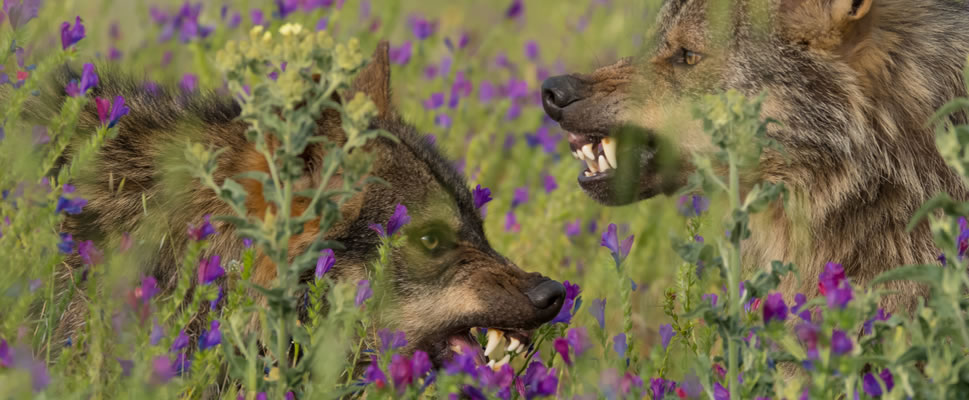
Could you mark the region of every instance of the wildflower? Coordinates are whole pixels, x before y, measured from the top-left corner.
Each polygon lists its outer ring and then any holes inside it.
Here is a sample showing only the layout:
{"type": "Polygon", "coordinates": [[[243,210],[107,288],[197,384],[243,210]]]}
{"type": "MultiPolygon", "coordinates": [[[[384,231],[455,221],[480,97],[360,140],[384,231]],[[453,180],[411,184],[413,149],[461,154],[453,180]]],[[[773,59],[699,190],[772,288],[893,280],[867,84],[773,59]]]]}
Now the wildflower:
{"type": "Polygon", "coordinates": [[[38,16],[38,12],[44,0],[4,0],[2,10],[0,10],[0,20],[6,15],[13,29],[16,30],[25,25],[31,20],[38,16]]]}
{"type": "Polygon", "coordinates": [[[91,266],[99,264],[103,259],[103,253],[95,247],[92,241],[88,240],[81,242],[78,246],[78,252],[82,259],[86,265],[91,266]]]}
{"type": "Polygon", "coordinates": [[[202,334],[199,338],[199,344],[198,346],[200,351],[219,345],[221,342],[220,322],[216,320],[211,321],[209,330],[203,330],[202,334]]]}
{"type": "Polygon", "coordinates": [[[544,188],[546,193],[550,193],[558,188],[558,185],[553,175],[545,175],[543,183],[544,183],[544,188]]]}
{"type": "Polygon", "coordinates": [[[162,384],[167,382],[175,376],[175,369],[173,368],[173,364],[170,358],[165,355],[159,355],[154,358],[152,362],[152,382],[158,384],[162,384]]]}
{"type": "Polygon", "coordinates": [[[189,92],[193,92],[197,89],[198,85],[198,76],[189,73],[184,75],[183,76],[180,82],[180,86],[184,91],[189,92]]]}
{"type": "MultiPolygon", "coordinates": [[[[623,396],[627,396],[631,393],[633,388],[637,388],[637,393],[644,383],[641,377],[630,372],[627,372],[622,378],[619,385],[620,391],[623,395],[623,396]]],[[[675,383],[669,380],[668,383],[672,384],[671,386],[675,387],[675,383]]]]}
{"type": "Polygon", "coordinates": [[[784,301],[782,293],[773,293],[768,295],[764,304],[763,315],[764,323],[767,324],[774,320],[781,321],[787,320],[788,308],[784,301]]]}
{"type": "Polygon", "coordinates": [[[958,246],[958,251],[957,255],[960,260],[964,257],[966,253],[969,248],[969,224],[965,217],[960,217],[959,222],[959,234],[957,238],[958,246]]]}
{"type": "Polygon", "coordinates": [[[703,389],[698,377],[692,370],[687,373],[678,386],[675,391],[678,397],[682,399],[685,398],[699,398],[703,389]]]}
{"type": "Polygon", "coordinates": [[[234,12],[229,18],[228,22],[227,23],[227,28],[230,29],[234,29],[238,27],[241,23],[242,21],[242,15],[238,12],[234,12]]]}
{"type": "Polygon", "coordinates": [[[840,283],[846,279],[844,270],[841,264],[830,262],[825,265],[825,269],[819,276],[819,281],[818,285],[819,291],[822,295],[826,295],[829,290],[836,288],[840,285],[840,283]]]}
{"type": "Polygon", "coordinates": [[[416,350],[411,358],[412,369],[415,377],[422,377],[428,373],[433,368],[433,364],[431,362],[427,353],[421,350],[416,350]]]}
{"type": "Polygon", "coordinates": [[[528,189],[525,187],[515,188],[514,190],[511,207],[514,208],[528,201],[528,189]]]}
{"type": "Polygon", "coordinates": [[[886,321],[891,317],[891,313],[886,313],[883,308],[879,308],[875,317],[871,319],[865,321],[863,325],[864,330],[864,334],[870,334],[872,331],[874,321],[886,321]]]}
{"type": "Polygon", "coordinates": [[[210,215],[206,214],[204,217],[204,221],[201,225],[197,227],[193,224],[188,224],[188,234],[191,239],[195,241],[203,240],[216,233],[214,227],[210,221],[210,215]]]}
{"type": "Polygon", "coordinates": [[[890,392],[894,386],[894,380],[891,372],[888,368],[884,368],[878,375],[884,383],[885,390],[883,391],[881,385],[872,373],[867,373],[863,379],[863,389],[870,397],[880,397],[885,392],[890,392]]]}
{"type": "Polygon", "coordinates": [[[510,388],[515,378],[515,374],[513,369],[510,364],[505,364],[496,371],[488,367],[483,367],[479,369],[479,376],[478,380],[483,388],[487,388],[493,390],[498,390],[497,397],[505,400],[509,400],[511,395],[510,388]]]}
{"type": "Polygon", "coordinates": [[[150,344],[153,346],[157,345],[164,336],[164,331],[162,326],[155,321],[153,321],[153,326],[151,332],[149,336],[150,344]]]}
{"type": "Polygon", "coordinates": [[[828,292],[826,296],[828,307],[833,309],[835,308],[844,309],[848,303],[853,299],[853,292],[850,284],[845,280],[836,288],[827,290],[828,292]]]}
{"type": "Polygon", "coordinates": [[[398,65],[404,65],[408,64],[411,58],[412,54],[412,44],[410,41],[406,41],[398,47],[392,47],[389,51],[389,57],[391,62],[398,65]]]}
{"type": "Polygon", "coordinates": [[[832,331],[831,346],[832,351],[836,354],[845,354],[849,352],[853,349],[853,341],[849,338],[845,332],[837,329],[832,331]]]}
{"type": "Polygon", "coordinates": [[[555,339],[553,343],[553,347],[555,351],[559,353],[563,360],[568,366],[572,366],[572,362],[569,353],[569,344],[567,339],[559,337],[555,339]]]}
{"type": "Polygon", "coordinates": [[[394,387],[398,389],[398,393],[403,393],[407,386],[413,383],[414,379],[414,373],[412,363],[404,356],[400,354],[394,354],[388,367],[388,371],[391,377],[394,387]]]}
{"type": "Polygon", "coordinates": [[[604,329],[605,320],[604,319],[604,315],[606,303],[606,298],[601,298],[592,300],[589,311],[595,318],[599,325],[600,329],[604,329]]]}
{"type": "Polygon", "coordinates": [[[209,301],[210,309],[212,311],[216,310],[217,306],[224,296],[224,291],[222,286],[218,286],[218,290],[217,295],[215,299],[209,301]]]}
{"type": "Polygon", "coordinates": [[[810,311],[806,309],[801,309],[807,300],[805,295],[801,293],[795,294],[794,304],[791,308],[791,313],[798,315],[802,319],[806,321],[811,321],[810,311]]]}
{"type": "Polygon", "coordinates": [[[666,350],[671,340],[676,334],[671,325],[672,324],[665,324],[660,326],[659,332],[661,336],[663,349],[666,350]]]}
{"type": "Polygon", "coordinates": [[[373,292],[369,280],[364,279],[358,282],[357,292],[355,298],[355,305],[358,307],[362,306],[373,294],[373,292]]]}
{"type": "Polygon", "coordinates": [[[524,97],[528,96],[528,84],[525,80],[519,79],[510,79],[507,85],[506,92],[507,97],[511,99],[515,99],[524,97]]]}
{"type": "Polygon", "coordinates": [[[511,210],[506,213],[505,224],[505,231],[510,232],[520,232],[522,226],[518,222],[514,211],[511,210]]]}
{"type": "Polygon", "coordinates": [[[472,191],[472,195],[475,208],[479,209],[487,203],[493,200],[491,196],[491,190],[488,188],[482,188],[479,183],[472,191]]]}
{"type": "Polygon", "coordinates": [[[264,12],[260,9],[252,9],[250,12],[250,17],[252,21],[253,25],[262,25],[265,23],[264,12]]]}
{"type": "Polygon", "coordinates": [[[657,400],[663,399],[666,395],[675,391],[676,384],[675,382],[666,380],[662,378],[650,378],[650,388],[652,395],[652,399],[657,400]]]}
{"type": "Polygon", "coordinates": [[[566,340],[577,358],[580,356],[591,347],[591,343],[589,340],[587,329],[584,327],[570,328],[566,335],[566,340]]]}
{"type": "MultiPolygon", "coordinates": [[[[561,135],[551,135],[548,126],[543,126],[538,129],[534,135],[528,134],[525,136],[527,145],[531,147],[541,146],[543,151],[549,154],[556,154],[561,135]]],[[[517,101],[512,105],[516,107],[517,101]]]]}
{"type": "Polygon", "coordinates": [[[206,259],[200,260],[198,268],[198,276],[199,284],[204,285],[208,285],[225,274],[225,270],[220,266],[221,262],[220,255],[215,254],[206,259]]]}
{"type": "Polygon", "coordinates": [[[130,109],[124,105],[124,98],[121,96],[116,96],[113,104],[106,99],[100,98],[95,99],[95,100],[100,121],[102,125],[106,125],[109,129],[115,126],[122,116],[127,115],[130,109]]]}
{"type": "Polygon", "coordinates": [[[611,252],[617,268],[618,269],[626,257],[627,257],[632,245],[634,237],[632,234],[620,243],[618,237],[616,224],[610,224],[606,231],[603,234],[601,240],[601,246],[608,248],[611,252]]]}
{"type": "Polygon", "coordinates": [[[413,35],[419,40],[425,40],[434,34],[437,29],[437,21],[431,21],[419,16],[412,16],[409,18],[409,22],[413,35]]]}
{"type": "Polygon", "coordinates": [[[730,400],[730,395],[728,389],[726,388],[718,382],[714,382],[714,400],[730,400]]]}
{"type": "Polygon", "coordinates": [[[152,298],[160,292],[160,289],[158,287],[156,278],[152,276],[146,276],[142,281],[139,287],[135,291],[135,297],[143,302],[143,304],[148,304],[152,298]]]}
{"type": "Polygon", "coordinates": [[[171,352],[176,352],[181,350],[187,347],[189,343],[189,338],[187,334],[186,334],[184,330],[180,330],[178,335],[172,344],[169,350],[171,352]]]}
{"type": "Polygon", "coordinates": [[[445,372],[450,375],[465,374],[471,376],[472,378],[476,378],[478,374],[478,370],[476,362],[477,354],[476,356],[477,350],[470,348],[464,348],[449,361],[445,365],[445,372]]]}
{"type": "Polygon", "coordinates": [[[131,371],[134,367],[134,361],[120,358],[116,358],[122,371],[122,377],[128,377],[131,375],[131,371]]]}
{"type": "Polygon", "coordinates": [[[381,351],[385,352],[406,346],[407,342],[404,332],[400,331],[392,332],[388,329],[382,329],[377,332],[380,339],[381,347],[381,351]]]}
{"type": "Polygon", "coordinates": [[[582,229],[581,224],[581,219],[576,219],[574,222],[566,223],[564,231],[565,231],[566,236],[571,238],[580,234],[582,229]]]}
{"type": "Polygon", "coordinates": [[[123,253],[130,249],[133,244],[133,240],[130,233],[126,232],[122,234],[122,235],[119,241],[119,250],[123,253]]]}
{"type": "Polygon", "coordinates": [[[521,16],[523,12],[523,8],[524,8],[522,0],[513,0],[511,5],[507,8],[505,14],[506,18],[511,19],[515,19],[521,16]]]}
{"type": "Polygon", "coordinates": [[[82,198],[78,198],[70,199],[60,196],[55,209],[55,213],[59,213],[64,212],[70,215],[76,215],[82,212],[83,207],[87,205],[87,200],[82,198]]]}
{"type": "Polygon", "coordinates": [[[627,339],[625,333],[617,334],[613,339],[613,343],[614,341],[613,347],[614,351],[618,354],[620,359],[626,358],[625,352],[628,348],[627,339]]]}
{"type": "Polygon", "coordinates": [[[386,231],[382,224],[373,224],[369,225],[369,228],[377,232],[380,237],[385,238],[393,236],[402,226],[410,222],[411,219],[407,212],[407,207],[401,204],[397,204],[395,211],[388,221],[386,231]]]}
{"type": "Polygon", "coordinates": [[[548,369],[540,362],[532,362],[527,369],[523,381],[525,388],[525,397],[528,399],[541,396],[549,396],[555,394],[558,383],[557,375],[555,369],[548,369]]]}
{"type": "Polygon", "coordinates": [[[435,116],[435,125],[443,129],[448,129],[452,126],[453,122],[452,118],[446,113],[442,113],[435,116]]]}
{"type": "Polygon", "coordinates": [[[13,365],[13,352],[6,340],[0,338],[0,367],[8,368],[13,365]]]}
{"type": "Polygon", "coordinates": [[[87,63],[83,65],[81,80],[79,86],[77,81],[72,80],[65,88],[65,93],[72,97],[79,97],[98,85],[99,79],[95,71],[94,65],[90,63],[87,63]]]}
{"type": "Polygon", "coordinates": [[[565,280],[564,285],[566,289],[566,297],[560,310],[557,316],[548,323],[552,324],[560,322],[562,323],[569,324],[573,316],[574,311],[578,309],[581,304],[581,300],[579,296],[581,289],[578,284],[573,284],[565,280]]]}
{"type": "Polygon", "coordinates": [[[315,277],[317,280],[322,279],[325,274],[333,267],[335,263],[335,259],[334,252],[330,249],[321,250],[320,255],[317,262],[315,270],[315,277]]]}
{"type": "Polygon", "coordinates": [[[279,12],[281,18],[286,18],[290,14],[295,11],[299,8],[299,0],[276,0],[275,2],[278,8],[279,12]]]}
{"type": "Polygon", "coordinates": [[[163,26],[159,39],[160,42],[165,42],[169,40],[178,32],[180,41],[186,43],[195,38],[205,38],[214,31],[214,27],[200,25],[198,20],[201,12],[202,4],[193,4],[185,2],[176,14],[171,16],[166,13],[154,8],[151,10],[153,21],[163,26]]]}
{"type": "Polygon", "coordinates": [[[75,246],[75,242],[74,242],[71,234],[67,233],[60,233],[61,241],[57,246],[60,251],[65,254],[71,254],[75,246]]]}
{"type": "Polygon", "coordinates": [[[539,47],[537,41],[531,40],[526,43],[524,48],[526,57],[530,60],[534,61],[538,58],[539,54],[539,47]]]}
{"type": "Polygon", "coordinates": [[[677,208],[679,213],[685,217],[697,217],[707,210],[709,206],[709,199],[703,196],[697,195],[693,195],[689,196],[681,196],[678,201],[677,208]]]}
{"type": "Polygon", "coordinates": [[[432,95],[422,103],[425,109],[431,110],[439,108],[444,105],[445,97],[444,93],[438,92],[430,94],[432,95]]]}
{"type": "Polygon", "coordinates": [[[718,299],[718,295],[713,293],[709,293],[711,294],[705,294],[701,296],[701,300],[705,300],[710,302],[711,307],[716,307],[716,306],[718,299]]]}
{"type": "Polygon", "coordinates": [[[85,28],[80,17],[77,15],[75,23],[72,28],[70,23],[65,21],[61,25],[61,39],[62,49],[66,50],[68,48],[74,45],[85,37],[85,28]]]}
{"type": "Polygon", "coordinates": [[[479,102],[483,103],[487,103],[491,101],[496,95],[497,91],[495,87],[491,82],[487,81],[482,81],[479,85],[479,102]]]}

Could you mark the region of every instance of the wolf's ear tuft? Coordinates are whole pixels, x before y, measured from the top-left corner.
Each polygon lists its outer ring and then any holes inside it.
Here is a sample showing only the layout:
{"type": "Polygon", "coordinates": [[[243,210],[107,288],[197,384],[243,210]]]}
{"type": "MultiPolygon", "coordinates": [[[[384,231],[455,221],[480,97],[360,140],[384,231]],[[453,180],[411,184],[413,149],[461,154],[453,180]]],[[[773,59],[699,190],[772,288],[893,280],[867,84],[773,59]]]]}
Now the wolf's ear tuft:
{"type": "Polygon", "coordinates": [[[380,116],[388,116],[392,111],[392,98],[390,84],[390,75],[389,42],[380,40],[368,64],[357,74],[352,85],[352,92],[361,92],[367,95],[376,105],[380,116]]]}

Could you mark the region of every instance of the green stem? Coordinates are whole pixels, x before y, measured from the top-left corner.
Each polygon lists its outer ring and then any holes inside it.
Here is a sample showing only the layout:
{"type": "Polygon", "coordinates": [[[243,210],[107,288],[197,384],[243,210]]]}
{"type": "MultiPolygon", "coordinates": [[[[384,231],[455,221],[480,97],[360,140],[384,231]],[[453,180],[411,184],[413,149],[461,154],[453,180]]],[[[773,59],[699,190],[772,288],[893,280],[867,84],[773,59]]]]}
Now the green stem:
{"type": "MultiPolygon", "coordinates": [[[[741,317],[741,303],[739,287],[741,270],[740,265],[740,239],[731,240],[730,255],[730,261],[728,265],[728,287],[730,299],[730,320],[739,321],[741,317]]],[[[739,369],[739,342],[733,337],[729,329],[727,333],[728,357],[728,386],[731,399],[739,399],[739,387],[737,380],[739,369]]],[[[741,204],[740,199],[739,176],[736,155],[730,151],[729,156],[729,197],[731,213],[739,209],[741,204]]],[[[740,232],[732,232],[731,237],[740,238],[740,232]]]]}

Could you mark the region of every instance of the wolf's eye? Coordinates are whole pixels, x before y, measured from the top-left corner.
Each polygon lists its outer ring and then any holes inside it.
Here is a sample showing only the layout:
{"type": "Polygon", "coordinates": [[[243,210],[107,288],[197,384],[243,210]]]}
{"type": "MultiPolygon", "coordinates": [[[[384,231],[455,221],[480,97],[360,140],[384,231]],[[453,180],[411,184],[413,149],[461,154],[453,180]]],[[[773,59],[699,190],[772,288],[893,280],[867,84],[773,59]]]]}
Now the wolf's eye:
{"type": "Polygon", "coordinates": [[[683,64],[691,66],[695,65],[700,62],[702,58],[701,54],[684,48],[678,56],[676,60],[677,63],[683,64]]]}
{"type": "Polygon", "coordinates": [[[440,240],[437,235],[433,234],[426,234],[421,237],[421,243],[427,250],[432,251],[436,249],[440,245],[440,240]]]}

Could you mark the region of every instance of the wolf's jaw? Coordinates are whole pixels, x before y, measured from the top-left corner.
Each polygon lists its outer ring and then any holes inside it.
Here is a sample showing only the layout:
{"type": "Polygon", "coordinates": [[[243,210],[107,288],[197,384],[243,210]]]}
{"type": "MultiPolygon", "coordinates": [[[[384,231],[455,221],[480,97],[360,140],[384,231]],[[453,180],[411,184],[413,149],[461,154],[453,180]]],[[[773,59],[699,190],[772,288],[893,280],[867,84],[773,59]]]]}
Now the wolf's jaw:
{"type": "Polygon", "coordinates": [[[578,135],[573,133],[569,133],[569,142],[573,157],[585,163],[586,168],[580,177],[590,178],[602,175],[603,176],[607,175],[618,167],[617,154],[617,142],[614,138],[606,136],[602,137],[578,135]]]}
{"type": "Polygon", "coordinates": [[[496,370],[509,363],[513,357],[525,353],[528,348],[528,335],[523,332],[513,332],[507,333],[500,329],[493,328],[487,329],[485,349],[482,349],[475,338],[474,329],[481,331],[486,329],[480,328],[475,328],[465,332],[452,335],[448,338],[448,344],[451,351],[451,357],[471,351],[475,353],[474,361],[478,366],[485,365],[496,370]]]}

